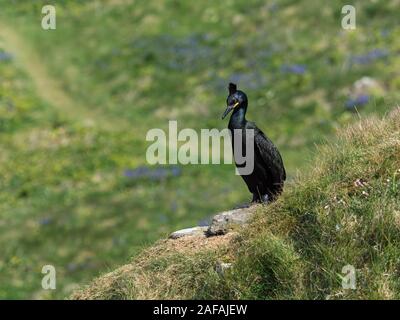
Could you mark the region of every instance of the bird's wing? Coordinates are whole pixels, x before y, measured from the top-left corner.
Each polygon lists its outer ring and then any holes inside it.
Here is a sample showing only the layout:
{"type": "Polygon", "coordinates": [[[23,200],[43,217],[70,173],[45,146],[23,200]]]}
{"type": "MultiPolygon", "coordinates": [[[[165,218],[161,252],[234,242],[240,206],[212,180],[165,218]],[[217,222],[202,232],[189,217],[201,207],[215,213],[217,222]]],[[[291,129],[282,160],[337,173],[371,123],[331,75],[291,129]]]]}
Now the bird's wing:
{"type": "Polygon", "coordinates": [[[259,150],[260,156],[264,163],[268,167],[274,181],[278,182],[282,182],[282,180],[286,180],[286,173],[283,162],[282,158],[278,150],[269,138],[253,123],[249,122],[248,129],[254,129],[254,133],[255,147],[259,150]]]}

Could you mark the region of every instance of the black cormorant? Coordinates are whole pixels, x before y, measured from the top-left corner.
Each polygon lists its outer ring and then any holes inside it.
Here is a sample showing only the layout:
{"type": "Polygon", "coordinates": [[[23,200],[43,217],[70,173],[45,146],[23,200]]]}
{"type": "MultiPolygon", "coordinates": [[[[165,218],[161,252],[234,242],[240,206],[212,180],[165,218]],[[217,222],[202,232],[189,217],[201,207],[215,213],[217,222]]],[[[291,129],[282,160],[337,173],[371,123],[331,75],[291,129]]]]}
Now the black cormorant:
{"type": "MultiPolygon", "coordinates": [[[[244,157],[246,148],[246,129],[254,130],[254,170],[248,175],[241,174],[241,175],[248,187],[249,191],[253,194],[253,198],[252,202],[261,202],[266,203],[275,200],[278,195],[282,192],[286,174],[282,159],[278,150],[269,138],[257,127],[255,123],[246,120],[245,115],[247,110],[248,102],[246,94],[242,91],[238,90],[236,84],[229,83],[229,94],[227,98],[227,107],[222,117],[222,120],[233,110],[228,127],[231,132],[233,152],[235,153],[235,140],[234,129],[241,129],[242,133],[241,137],[242,141],[242,153],[244,157]]],[[[243,167],[235,161],[237,168],[243,167]]]]}

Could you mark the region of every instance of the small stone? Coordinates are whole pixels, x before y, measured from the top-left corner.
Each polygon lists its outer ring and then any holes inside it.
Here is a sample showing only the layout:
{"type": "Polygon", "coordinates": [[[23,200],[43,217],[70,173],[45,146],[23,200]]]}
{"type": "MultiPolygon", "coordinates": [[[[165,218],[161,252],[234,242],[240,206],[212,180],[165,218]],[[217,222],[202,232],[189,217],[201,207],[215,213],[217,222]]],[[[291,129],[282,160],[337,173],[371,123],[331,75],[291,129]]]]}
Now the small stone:
{"type": "Polygon", "coordinates": [[[368,186],[368,183],[363,179],[358,179],[354,182],[354,186],[357,187],[363,187],[368,186]]]}
{"type": "Polygon", "coordinates": [[[372,78],[368,77],[365,76],[358,80],[353,84],[353,87],[352,94],[356,96],[371,94],[378,91],[378,92],[382,92],[383,90],[381,86],[378,81],[372,78]]]}
{"type": "Polygon", "coordinates": [[[219,262],[218,264],[217,262],[216,268],[216,272],[221,276],[223,276],[225,274],[226,270],[227,270],[232,267],[232,263],[225,263],[219,262]]]}
{"type": "Polygon", "coordinates": [[[188,228],[179,230],[172,233],[169,237],[171,239],[176,239],[188,236],[204,236],[206,231],[207,231],[207,227],[191,227],[193,228],[188,228]]]}

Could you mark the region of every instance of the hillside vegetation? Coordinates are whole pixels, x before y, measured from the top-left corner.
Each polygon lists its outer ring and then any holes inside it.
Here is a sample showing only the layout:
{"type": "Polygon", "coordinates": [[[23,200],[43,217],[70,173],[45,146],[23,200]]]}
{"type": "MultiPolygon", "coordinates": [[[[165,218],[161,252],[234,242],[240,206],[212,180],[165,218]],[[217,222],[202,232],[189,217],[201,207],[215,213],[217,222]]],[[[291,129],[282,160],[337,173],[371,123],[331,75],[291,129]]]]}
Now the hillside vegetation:
{"type": "Polygon", "coordinates": [[[42,6],[49,4],[47,0],[18,1],[0,0],[0,298],[66,298],[76,287],[125,263],[171,231],[206,222],[212,214],[232,208],[251,199],[246,186],[235,174],[232,165],[149,166],[145,158],[147,146],[146,133],[153,128],[168,129],[168,120],[178,120],[178,128],[209,129],[226,127],[227,123],[220,119],[225,106],[228,81],[235,81],[249,96],[248,120],[253,120],[274,142],[281,151],[290,181],[300,172],[307,172],[314,155],[320,152],[313,146],[332,137],[337,130],[370,115],[381,117],[400,102],[400,29],[398,15],[398,0],[376,1],[354,1],[357,11],[357,30],[347,32],[341,28],[341,8],[348,1],[286,0],[267,1],[263,0],[186,1],[168,0],[55,0],[58,29],[46,31],[41,28],[42,6]],[[42,290],[42,266],[52,264],[57,270],[57,290],[42,290]]]}
{"type": "Polygon", "coordinates": [[[316,299],[398,299],[400,295],[400,283],[398,275],[400,271],[400,111],[398,108],[383,120],[371,119],[363,120],[341,133],[335,143],[322,146],[313,170],[300,176],[288,186],[278,201],[273,204],[258,208],[258,212],[250,225],[242,230],[219,237],[201,238],[191,237],[179,240],[161,240],[153,247],[145,250],[129,264],[99,278],[83,290],[74,294],[71,298],[93,299],[316,299]],[[355,266],[356,289],[342,289],[342,268],[347,265],[355,266]],[[219,262],[229,262],[233,265],[221,275],[215,270],[219,262]]]}

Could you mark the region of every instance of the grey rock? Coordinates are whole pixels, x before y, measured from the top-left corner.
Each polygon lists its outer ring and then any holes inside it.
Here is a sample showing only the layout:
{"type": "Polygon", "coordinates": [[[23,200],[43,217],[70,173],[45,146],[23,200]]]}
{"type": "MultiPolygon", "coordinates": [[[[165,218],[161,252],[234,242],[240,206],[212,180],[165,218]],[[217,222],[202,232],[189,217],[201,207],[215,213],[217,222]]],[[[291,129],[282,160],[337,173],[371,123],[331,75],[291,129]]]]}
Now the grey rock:
{"type": "Polygon", "coordinates": [[[365,76],[359,79],[360,80],[355,81],[350,91],[350,97],[354,98],[357,97],[364,95],[380,95],[384,94],[384,89],[382,85],[376,80],[375,79],[370,77],[365,76]]]}
{"type": "Polygon", "coordinates": [[[234,226],[246,224],[253,213],[253,210],[249,210],[249,208],[242,208],[223,212],[214,216],[211,223],[206,232],[206,236],[210,236],[223,235],[225,234],[234,226]]]}
{"type": "Polygon", "coordinates": [[[218,263],[217,263],[216,267],[216,271],[220,276],[224,276],[225,272],[230,268],[232,267],[232,263],[226,263],[220,262],[218,263]]]}
{"type": "Polygon", "coordinates": [[[179,230],[172,233],[169,237],[171,239],[176,239],[188,236],[205,236],[205,232],[207,231],[207,227],[191,227],[193,228],[188,228],[179,230]]]}

